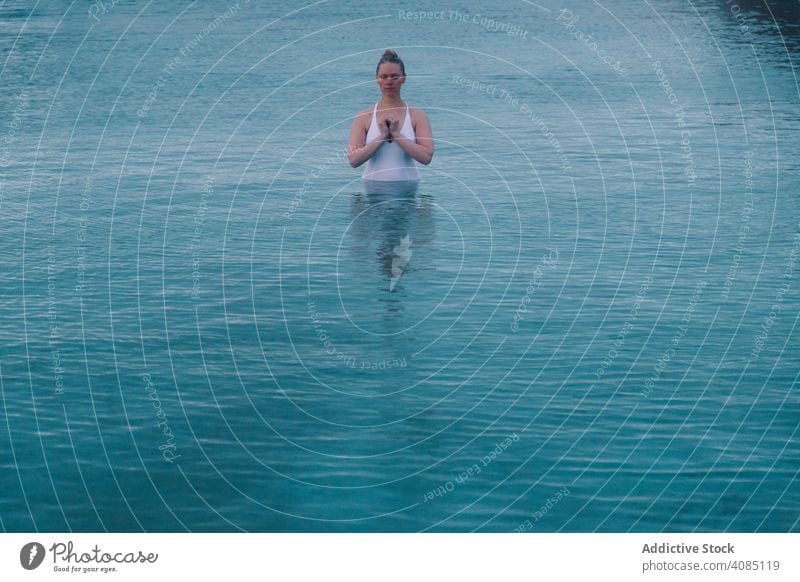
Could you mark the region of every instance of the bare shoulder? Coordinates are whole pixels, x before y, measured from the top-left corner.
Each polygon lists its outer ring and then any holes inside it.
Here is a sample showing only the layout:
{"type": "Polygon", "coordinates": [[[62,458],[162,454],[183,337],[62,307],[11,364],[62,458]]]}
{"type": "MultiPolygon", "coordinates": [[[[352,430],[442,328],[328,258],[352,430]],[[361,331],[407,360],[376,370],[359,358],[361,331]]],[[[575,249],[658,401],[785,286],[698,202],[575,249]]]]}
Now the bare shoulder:
{"type": "Polygon", "coordinates": [[[410,112],[412,120],[416,121],[427,120],[427,116],[423,109],[415,107],[409,107],[410,112]]]}
{"type": "Polygon", "coordinates": [[[356,126],[360,125],[366,131],[367,131],[371,118],[372,108],[368,108],[358,112],[353,119],[353,125],[356,126]]]}
{"type": "Polygon", "coordinates": [[[372,107],[370,107],[358,112],[355,116],[354,120],[359,120],[363,121],[366,120],[371,119],[371,115],[373,110],[372,107]]]}
{"type": "Polygon", "coordinates": [[[423,109],[414,107],[410,107],[410,113],[413,126],[415,131],[419,131],[423,128],[428,128],[424,131],[430,131],[430,123],[428,119],[426,114],[423,109]]]}

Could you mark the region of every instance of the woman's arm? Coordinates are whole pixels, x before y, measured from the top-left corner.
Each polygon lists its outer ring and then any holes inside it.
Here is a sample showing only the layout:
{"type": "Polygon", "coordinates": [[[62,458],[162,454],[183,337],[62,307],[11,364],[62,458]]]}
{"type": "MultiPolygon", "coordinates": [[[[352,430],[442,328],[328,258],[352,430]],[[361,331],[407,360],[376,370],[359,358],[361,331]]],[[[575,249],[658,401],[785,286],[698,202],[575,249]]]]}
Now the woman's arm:
{"type": "Polygon", "coordinates": [[[370,113],[368,109],[367,111],[360,113],[355,117],[351,128],[348,148],[347,152],[349,164],[355,169],[371,158],[385,141],[388,135],[388,129],[385,125],[379,126],[380,135],[369,143],[365,143],[367,132],[365,128],[365,121],[370,113]]]}
{"type": "Polygon", "coordinates": [[[434,145],[430,123],[425,113],[420,109],[415,109],[416,118],[415,131],[416,137],[415,141],[403,136],[398,129],[393,129],[400,124],[397,121],[393,126],[392,135],[395,140],[406,153],[421,164],[426,165],[431,162],[434,152],[434,145]]]}

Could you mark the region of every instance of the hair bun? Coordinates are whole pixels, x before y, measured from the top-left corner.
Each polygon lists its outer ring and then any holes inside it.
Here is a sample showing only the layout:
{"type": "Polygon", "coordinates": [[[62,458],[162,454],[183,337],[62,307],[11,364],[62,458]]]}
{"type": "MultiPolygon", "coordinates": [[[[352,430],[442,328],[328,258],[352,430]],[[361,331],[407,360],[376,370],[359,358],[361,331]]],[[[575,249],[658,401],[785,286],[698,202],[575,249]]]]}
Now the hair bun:
{"type": "Polygon", "coordinates": [[[391,49],[384,50],[384,52],[380,60],[376,69],[376,77],[380,69],[381,64],[386,63],[394,63],[400,66],[401,72],[404,77],[405,75],[405,68],[403,62],[398,55],[397,52],[391,49]]]}

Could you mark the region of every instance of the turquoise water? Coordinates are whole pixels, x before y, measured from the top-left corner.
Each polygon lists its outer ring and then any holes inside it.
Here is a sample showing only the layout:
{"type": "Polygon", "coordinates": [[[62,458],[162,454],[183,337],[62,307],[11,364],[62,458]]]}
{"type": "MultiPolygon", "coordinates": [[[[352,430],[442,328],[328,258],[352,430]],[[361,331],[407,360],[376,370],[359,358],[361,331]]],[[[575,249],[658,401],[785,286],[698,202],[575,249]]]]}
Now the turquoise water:
{"type": "Polygon", "coordinates": [[[390,2],[254,3],[5,3],[0,7],[2,134],[0,350],[0,527],[7,531],[794,531],[800,530],[798,351],[800,208],[797,3],[785,2],[514,2],[399,6],[390,2]],[[403,98],[428,112],[437,150],[418,187],[366,188],[342,156],[353,114],[380,97],[371,75],[383,49],[397,48],[409,72],[403,98]]]}

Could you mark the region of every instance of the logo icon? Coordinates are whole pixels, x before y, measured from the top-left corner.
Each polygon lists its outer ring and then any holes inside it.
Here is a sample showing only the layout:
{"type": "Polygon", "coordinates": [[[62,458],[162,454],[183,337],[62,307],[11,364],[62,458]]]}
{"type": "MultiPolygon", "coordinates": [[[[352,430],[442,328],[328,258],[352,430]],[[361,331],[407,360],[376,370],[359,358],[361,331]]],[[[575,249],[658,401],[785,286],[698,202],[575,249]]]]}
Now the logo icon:
{"type": "Polygon", "coordinates": [[[27,570],[33,570],[40,566],[45,557],[45,549],[43,545],[37,542],[29,542],[23,546],[20,552],[20,562],[23,568],[27,570]]]}

